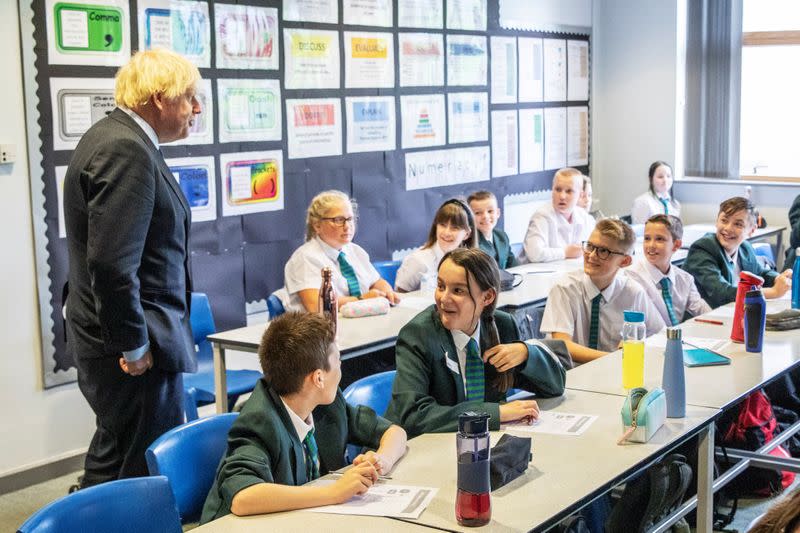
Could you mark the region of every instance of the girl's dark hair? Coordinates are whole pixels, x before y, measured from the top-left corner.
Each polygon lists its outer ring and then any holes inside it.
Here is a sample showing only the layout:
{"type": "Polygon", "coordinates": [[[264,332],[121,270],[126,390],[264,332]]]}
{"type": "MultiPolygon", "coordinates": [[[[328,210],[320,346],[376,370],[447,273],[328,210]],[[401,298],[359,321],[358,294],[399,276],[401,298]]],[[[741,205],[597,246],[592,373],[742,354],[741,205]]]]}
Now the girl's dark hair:
{"type": "Polygon", "coordinates": [[[779,501],[770,508],[764,514],[749,531],[753,533],[771,533],[775,532],[796,533],[800,528],[800,488],[796,488],[793,492],[779,501]]]}
{"type": "Polygon", "coordinates": [[[437,210],[431,225],[428,238],[422,248],[430,248],[437,242],[437,224],[449,224],[464,230],[468,230],[469,234],[460,245],[461,247],[470,248],[478,247],[478,242],[474,215],[470,207],[463,200],[456,198],[451,198],[443,203],[437,210]]]}
{"type": "MultiPolygon", "coordinates": [[[[649,189],[652,194],[656,196],[653,186],[653,178],[656,171],[660,166],[666,166],[670,171],[674,178],[674,172],[671,166],[666,161],[657,160],[650,165],[648,173],[649,179],[649,189]]],[[[673,185],[670,189],[669,193],[671,198],[675,197],[673,193],[674,183],[674,179],[673,181],[673,185]]]]}
{"type": "MultiPolygon", "coordinates": [[[[457,248],[443,256],[439,266],[448,260],[465,269],[467,278],[469,295],[473,303],[477,306],[476,295],[472,294],[469,284],[470,279],[474,280],[481,291],[494,290],[495,296],[494,301],[483,309],[480,318],[480,323],[483,333],[481,337],[481,352],[501,343],[494,316],[498,297],[500,290],[500,278],[498,266],[494,259],[478,248],[457,248]]],[[[513,386],[514,380],[514,369],[504,372],[496,372],[491,380],[495,388],[501,392],[505,392],[513,386]]]]}

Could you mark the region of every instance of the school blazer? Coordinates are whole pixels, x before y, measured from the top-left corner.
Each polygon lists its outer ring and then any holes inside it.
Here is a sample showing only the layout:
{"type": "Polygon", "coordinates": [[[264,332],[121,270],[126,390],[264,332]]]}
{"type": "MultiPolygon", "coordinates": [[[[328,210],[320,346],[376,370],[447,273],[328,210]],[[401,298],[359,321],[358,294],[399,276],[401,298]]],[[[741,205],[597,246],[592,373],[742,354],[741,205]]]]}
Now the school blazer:
{"type": "MultiPolygon", "coordinates": [[[[286,409],[277,393],[261,379],[229,431],[227,449],[216,472],[215,479],[203,508],[201,523],[205,523],[230,513],[233,496],[249,486],[265,482],[296,486],[307,483],[304,450],[286,409]]],[[[345,401],[341,391],[337,391],[333,404],[318,406],[313,412],[315,437],[319,453],[321,475],[345,466],[344,458],[345,448],[348,443],[377,449],[383,434],[390,426],[390,422],[376,415],[371,408],[364,406],[354,407],[345,401]]]]}
{"type": "Polygon", "coordinates": [[[510,247],[508,236],[505,232],[496,228],[492,231],[493,237],[493,242],[489,242],[480,231],[478,231],[479,243],[479,248],[496,260],[499,268],[504,269],[511,267],[516,266],[518,263],[510,247]]]}
{"type": "Polygon", "coordinates": [[[784,261],[783,269],[787,269],[792,268],[796,257],[796,248],[800,246],[800,194],[794,200],[789,212],[788,216],[790,224],[790,245],[786,252],[785,263],[784,261]]]}
{"type": "MultiPolygon", "coordinates": [[[[707,303],[713,308],[735,301],[738,283],[738,279],[734,280],[732,270],[728,262],[726,254],[713,232],[707,234],[693,243],[682,268],[693,276],[700,293],[707,303]]],[[[772,286],[778,273],[763,266],[759,261],[751,244],[746,240],[739,246],[738,257],[741,270],[751,272],[764,278],[766,287],[772,286]]]]}
{"type": "MultiPolygon", "coordinates": [[[[467,411],[483,411],[490,414],[490,429],[496,430],[500,427],[499,404],[505,401],[505,394],[492,387],[491,383],[496,373],[491,364],[484,365],[486,381],[485,401],[466,401],[463,382],[459,367],[457,352],[450,332],[443,326],[434,305],[420,313],[400,330],[396,346],[396,360],[397,372],[393,386],[392,399],[385,416],[405,429],[409,437],[432,432],[452,432],[457,430],[458,414],[467,411]]],[[[528,360],[516,370],[514,387],[524,389],[545,397],[558,396],[564,392],[566,371],[556,357],[540,347],[527,344],[528,360]]],[[[510,314],[496,310],[495,317],[501,343],[519,342],[519,332],[510,314]]],[[[488,333],[482,330],[480,338],[485,339],[488,333]]]]}

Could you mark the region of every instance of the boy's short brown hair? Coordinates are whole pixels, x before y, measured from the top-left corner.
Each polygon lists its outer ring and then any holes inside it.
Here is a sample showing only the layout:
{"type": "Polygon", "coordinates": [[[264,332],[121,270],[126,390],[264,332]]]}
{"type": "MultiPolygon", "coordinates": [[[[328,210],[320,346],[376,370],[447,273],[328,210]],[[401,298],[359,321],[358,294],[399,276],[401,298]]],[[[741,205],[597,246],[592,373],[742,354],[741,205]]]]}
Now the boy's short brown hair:
{"type": "Polygon", "coordinates": [[[485,190],[481,190],[470,193],[466,201],[470,204],[474,201],[481,201],[489,199],[493,199],[497,202],[496,196],[492,192],[485,190]]]}
{"type": "Polygon", "coordinates": [[[305,377],[316,369],[329,370],[328,350],[335,338],[334,326],[328,318],[316,313],[287,312],[270,322],[262,337],[258,350],[258,357],[267,383],[280,395],[287,395],[300,391],[305,377]]]}
{"type": "Polygon", "coordinates": [[[615,240],[625,253],[629,254],[636,241],[636,237],[634,232],[630,225],[619,219],[613,218],[604,218],[597,222],[595,228],[601,235],[615,240]]]}
{"type": "Polygon", "coordinates": [[[666,227],[673,239],[674,240],[681,240],[683,236],[683,226],[681,221],[679,218],[672,215],[661,214],[657,214],[650,217],[646,222],[646,224],[652,223],[656,224],[660,224],[666,227]]]}
{"type": "Polygon", "coordinates": [[[752,225],[756,225],[756,212],[755,205],[748,199],[744,197],[740,197],[736,196],[728,199],[722,202],[719,207],[719,214],[724,214],[728,216],[731,216],[740,211],[746,211],[751,224],[752,225]]]}

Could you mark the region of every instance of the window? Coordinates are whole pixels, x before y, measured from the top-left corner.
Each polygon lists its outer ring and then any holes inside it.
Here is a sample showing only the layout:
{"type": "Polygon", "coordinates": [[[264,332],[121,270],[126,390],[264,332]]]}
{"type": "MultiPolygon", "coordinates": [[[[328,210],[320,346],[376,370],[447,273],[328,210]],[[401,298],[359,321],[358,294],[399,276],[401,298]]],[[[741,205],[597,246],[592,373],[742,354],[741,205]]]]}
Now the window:
{"type": "Polygon", "coordinates": [[[762,179],[800,181],[800,68],[800,3],[795,0],[743,0],[743,21],[741,79],[740,170],[742,179],[762,179]]]}

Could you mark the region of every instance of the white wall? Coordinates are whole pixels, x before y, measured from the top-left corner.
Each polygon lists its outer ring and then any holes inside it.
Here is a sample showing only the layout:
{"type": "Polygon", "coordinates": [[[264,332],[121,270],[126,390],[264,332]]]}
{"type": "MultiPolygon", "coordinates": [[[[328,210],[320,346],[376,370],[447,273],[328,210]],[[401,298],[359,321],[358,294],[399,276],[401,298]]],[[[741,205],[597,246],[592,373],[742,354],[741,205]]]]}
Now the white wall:
{"type": "Polygon", "coordinates": [[[680,0],[667,1],[661,0],[595,0],[593,4],[591,114],[591,176],[600,207],[604,213],[629,214],[634,198],[648,188],[647,172],[650,164],[658,159],[673,163],[681,156],[676,140],[679,130],[678,91],[683,79],[678,63],[683,44],[678,39],[680,0]]]}
{"type": "Polygon", "coordinates": [[[0,67],[4,80],[0,87],[0,143],[11,143],[17,147],[17,162],[10,165],[0,165],[0,240],[4,249],[0,278],[0,338],[3,344],[0,359],[0,419],[3,430],[0,442],[0,476],[86,450],[94,427],[93,416],[76,385],[68,385],[44,392],[40,385],[40,343],[28,173],[17,2],[0,1],[0,67]]]}

